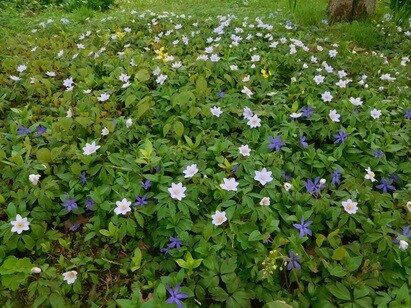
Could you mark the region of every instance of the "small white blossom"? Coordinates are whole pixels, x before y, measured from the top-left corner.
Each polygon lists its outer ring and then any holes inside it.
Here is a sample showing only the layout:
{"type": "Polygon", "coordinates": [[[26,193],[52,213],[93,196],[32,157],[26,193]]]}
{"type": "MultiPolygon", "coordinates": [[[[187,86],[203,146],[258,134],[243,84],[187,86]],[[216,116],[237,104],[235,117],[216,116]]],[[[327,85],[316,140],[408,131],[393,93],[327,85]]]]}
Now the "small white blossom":
{"type": "Polygon", "coordinates": [[[77,272],[73,270],[74,271],[70,271],[63,273],[63,280],[67,282],[67,284],[72,284],[76,281],[77,277],[77,272]]]}
{"type": "Polygon", "coordinates": [[[375,173],[371,171],[371,169],[369,166],[368,168],[364,170],[367,172],[365,176],[363,177],[366,179],[371,180],[369,181],[374,182],[376,181],[375,177],[375,173]]]}
{"type": "Polygon", "coordinates": [[[285,182],[283,186],[284,186],[284,189],[288,192],[291,188],[292,190],[292,184],[291,184],[287,182],[285,182]]]}
{"type": "Polygon", "coordinates": [[[37,185],[40,179],[41,175],[37,174],[30,174],[29,176],[29,180],[33,185],[37,185]]]}
{"type": "Polygon", "coordinates": [[[224,183],[220,184],[220,187],[225,190],[228,191],[237,191],[237,186],[240,184],[234,179],[236,178],[225,178],[223,179],[224,183]]]}
{"type": "Polygon", "coordinates": [[[378,119],[381,115],[382,114],[381,110],[373,109],[370,113],[371,117],[375,119],[378,119]]]}
{"type": "Polygon", "coordinates": [[[251,149],[250,149],[248,145],[241,145],[239,148],[239,153],[244,156],[250,156],[251,149]]]}
{"type": "Polygon", "coordinates": [[[101,135],[105,136],[109,134],[109,131],[107,127],[104,127],[101,132],[101,135]]]}
{"type": "Polygon", "coordinates": [[[17,214],[15,220],[13,221],[11,221],[11,223],[13,227],[11,228],[11,232],[15,233],[20,234],[24,231],[30,230],[29,229],[30,222],[28,222],[27,218],[22,218],[20,214],[17,214]]]}
{"type": "Polygon", "coordinates": [[[334,122],[340,122],[340,113],[339,115],[335,109],[331,110],[330,109],[329,115],[330,119],[334,122]]]}
{"type": "Polygon", "coordinates": [[[118,215],[122,214],[123,215],[131,211],[131,201],[129,201],[125,198],[124,198],[120,201],[116,201],[116,206],[117,206],[114,210],[114,212],[118,215]]]}
{"type": "Polygon", "coordinates": [[[270,204],[270,198],[268,197],[263,197],[260,202],[259,204],[262,206],[269,206],[270,204]]]}
{"type": "Polygon", "coordinates": [[[101,146],[96,145],[94,140],[92,143],[86,143],[85,147],[81,148],[83,149],[83,154],[86,155],[90,155],[96,152],[101,146]]]}
{"type": "Polygon", "coordinates": [[[253,116],[248,119],[248,120],[247,124],[252,128],[260,127],[261,125],[261,119],[256,115],[253,116]]]}
{"type": "Polygon", "coordinates": [[[217,210],[213,216],[212,214],[212,221],[213,225],[217,226],[221,225],[228,220],[227,219],[225,212],[226,211],[221,212],[217,210]]]}
{"type": "Polygon", "coordinates": [[[187,166],[187,168],[182,172],[185,174],[184,178],[190,178],[194,176],[198,171],[197,165],[195,164],[191,164],[193,165],[187,166]]]}
{"type": "Polygon", "coordinates": [[[212,114],[213,115],[217,117],[221,117],[219,116],[223,113],[220,107],[215,106],[211,108],[210,109],[210,110],[212,114]]]}
{"type": "Polygon", "coordinates": [[[133,122],[131,118],[130,118],[126,120],[126,127],[129,128],[133,125],[133,122]]]}
{"type": "Polygon", "coordinates": [[[347,200],[342,202],[344,209],[348,214],[354,214],[356,213],[358,209],[357,204],[358,204],[357,202],[353,202],[351,199],[347,199],[347,200]]]}
{"type": "Polygon", "coordinates": [[[255,171],[255,175],[254,180],[258,181],[259,182],[263,185],[265,185],[273,180],[272,176],[271,178],[272,173],[271,171],[267,171],[267,170],[268,169],[264,168],[260,171],[255,171]]]}
{"type": "Polygon", "coordinates": [[[181,182],[177,184],[173,183],[172,184],[172,185],[168,190],[170,194],[171,198],[176,199],[180,201],[186,196],[184,192],[186,191],[186,187],[182,186],[182,184],[181,182]]]}

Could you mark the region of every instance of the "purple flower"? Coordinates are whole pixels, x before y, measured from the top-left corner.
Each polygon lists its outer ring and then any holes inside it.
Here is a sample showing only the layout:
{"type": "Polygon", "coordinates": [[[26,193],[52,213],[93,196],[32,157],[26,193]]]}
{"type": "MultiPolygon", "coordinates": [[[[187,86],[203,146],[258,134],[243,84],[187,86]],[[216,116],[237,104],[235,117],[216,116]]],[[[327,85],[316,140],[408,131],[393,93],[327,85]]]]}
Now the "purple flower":
{"type": "Polygon", "coordinates": [[[269,136],[269,139],[270,143],[268,147],[270,149],[275,149],[277,153],[278,152],[279,152],[281,147],[286,145],[286,143],[281,141],[281,135],[278,135],[275,139],[271,136],[269,136]]]}
{"type": "Polygon", "coordinates": [[[70,199],[67,192],[66,194],[65,192],[66,196],[65,201],[62,203],[60,204],[67,209],[67,213],[71,212],[73,209],[77,209],[78,207],[77,202],[76,204],[77,199],[76,198],[70,199]]]}
{"type": "Polygon", "coordinates": [[[374,151],[374,156],[377,158],[382,158],[384,156],[384,152],[382,150],[378,149],[374,151]]]}
{"type": "Polygon", "coordinates": [[[36,137],[38,138],[42,136],[45,132],[46,134],[47,128],[41,125],[36,128],[37,133],[36,137]]]}
{"type": "Polygon", "coordinates": [[[31,133],[31,130],[27,128],[22,125],[19,125],[18,129],[16,133],[19,135],[27,135],[27,134],[31,133]]]}
{"type": "Polygon", "coordinates": [[[389,191],[387,190],[391,190],[395,191],[396,189],[392,184],[391,186],[391,182],[387,182],[384,177],[383,179],[382,177],[381,182],[381,184],[377,185],[376,188],[379,189],[380,189],[384,192],[382,193],[386,193],[389,191]]]}
{"type": "Polygon", "coordinates": [[[292,174],[286,171],[283,171],[283,175],[286,182],[289,182],[292,178],[292,174]]]}
{"type": "Polygon", "coordinates": [[[387,177],[391,180],[393,181],[391,182],[398,184],[400,180],[399,176],[395,173],[393,173],[387,177]]]}
{"type": "Polygon", "coordinates": [[[185,293],[181,292],[182,293],[179,292],[180,284],[177,284],[174,288],[173,290],[170,285],[168,285],[166,286],[168,293],[169,291],[170,296],[167,300],[166,302],[169,304],[173,304],[173,303],[177,304],[178,308],[181,308],[183,305],[181,299],[189,298],[187,297],[189,296],[185,293]]]}
{"type": "Polygon", "coordinates": [[[71,225],[69,229],[71,231],[77,231],[79,229],[80,225],[79,223],[75,223],[71,225]]]}
{"type": "Polygon", "coordinates": [[[166,247],[167,248],[161,248],[160,251],[161,252],[165,254],[163,255],[167,255],[169,252],[170,248],[166,247]]]}
{"type": "Polygon", "coordinates": [[[309,229],[307,228],[314,222],[310,220],[306,222],[304,222],[304,217],[302,217],[301,220],[300,224],[293,224],[294,227],[300,231],[300,238],[303,238],[305,235],[306,234],[310,236],[312,235],[312,231],[309,229]]]}
{"type": "Polygon", "coordinates": [[[182,244],[182,243],[181,239],[173,237],[171,237],[169,238],[170,242],[168,245],[169,248],[173,248],[180,249],[180,248],[182,244]]]}
{"type": "Polygon", "coordinates": [[[307,148],[309,146],[307,142],[306,141],[306,135],[305,137],[304,135],[300,137],[300,144],[304,147],[302,148],[307,148]]]}
{"type": "Polygon", "coordinates": [[[144,190],[148,190],[151,186],[151,181],[147,180],[141,182],[141,186],[144,190]]]}
{"type": "Polygon", "coordinates": [[[338,134],[333,135],[334,139],[335,137],[335,142],[334,142],[335,144],[340,143],[344,143],[346,139],[346,138],[348,135],[348,133],[344,133],[342,129],[340,129],[338,133],[338,134]]]}
{"type": "Polygon", "coordinates": [[[148,204],[147,197],[147,195],[146,194],[141,197],[140,196],[136,196],[135,199],[136,201],[132,204],[136,206],[138,206],[136,205],[143,206],[148,204]]]}
{"type": "MultiPolygon", "coordinates": [[[[404,227],[402,231],[402,234],[397,233],[397,236],[401,236],[402,235],[408,237],[406,238],[410,238],[411,237],[410,226],[406,226],[408,227],[404,227]]],[[[397,238],[392,241],[395,243],[399,243],[400,240],[397,238]]]]}
{"type": "Polygon", "coordinates": [[[264,241],[265,244],[271,244],[273,240],[271,236],[269,234],[268,236],[264,241]]]}
{"type": "Polygon", "coordinates": [[[301,110],[301,111],[303,114],[302,116],[308,119],[312,116],[311,115],[315,113],[316,111],[313,109],[312,109],[310,105],[307,105],[307,107],[303,107],[301,110]]]}
{"type": "Polygon", "coordinates": [[[79,178],[80,176],[80,182],[83,186],[84,185],[87,183],[87,177],[85,172],[81,172],[79,178]]]}
{"type": "Polygon", "coordinates": [[[234,173],[236,172],[239,166],[240,165],[235,165],[231,168],[231,172],[234,173]]]}
{"type": "Polygon", "coordinates": [[[340,168],[337,168],[331,175],[332,178],[331,185],[334,184],[339,185],[341,181],[340,180],[341,173],[340,172],[340,168]]]}
{"type": "Polygon", "coordinates": [[[405,112],[405,118],[409,120],[411,120],[411,110],[407,110],[403,111],[405,112]]]}
{"type": "Polygon", "coordinates": [[[88,196],[85,202],[86,208],[88,210],[92,210],[95,204],[95,201],[89,196],[88,196]]]}
{"type": "Polygon", "coordinates": [[[287,270],[292,270],[293,268],[300,269],[301,267],[301,266],[298,262],[298,260],[302,257],[300,256],[296,256],[293,251],[290,251],[289,254],[289,258],[285,258],[285,260],[288,264],[287,265],[287,270]]]}
{"type": "Polygon", "coordinates": [[[310,180],[304,181],[304,183],[306,187],[307,192],[311,193],[312,195],[316,197],[317,196],[320,194],[320,190],[321,188],[325,188],[325,185],[321,183],[320,182],[320,177],[316,177],[313,182],[310,180]]]}
{"type": "Polygon", "coordinates": [[[225,92],[222,90],[221,89],[218,93],[219,98],[224,98],[225,96],[225,92]]]}
{"type": "Polygon", "coordinates": [[[161,166],[159,166],[161,165],[157,166],[156,165],[155,170],[157,173],[161,171],[161,166]]]}

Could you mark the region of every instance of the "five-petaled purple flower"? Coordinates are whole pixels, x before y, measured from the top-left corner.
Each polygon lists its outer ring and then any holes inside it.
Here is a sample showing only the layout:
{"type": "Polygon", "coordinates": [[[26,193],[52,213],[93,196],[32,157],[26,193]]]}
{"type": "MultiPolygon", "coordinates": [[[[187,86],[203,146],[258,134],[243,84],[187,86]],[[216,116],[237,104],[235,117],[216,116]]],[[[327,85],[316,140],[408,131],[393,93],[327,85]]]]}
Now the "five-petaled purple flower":
{"type": "Polygon", "coordinates": [[[41,125],[36,128],[37,133],[36,137],[38,138],[41,137],[45,132],[46,134],[47,128],[44,126],[41,125]]]}
{"type": "Polygon", "coordinates": [[[325,185],[320,182],[320,177],[316,177],[313,182],[310,180],[304,181],[306,188],[307,192],[311,193],[312,195],[316,197],[317,196],[320,194],[320,190],[321,188],[325,188],[325,185]]]}
{"type": "Polygon", "coordinates": [[[147,180],[141,182],[141,187],[145,190],[149,189],[151,186],[151,181],[147,180]]]}
{"type": "Polygon", "coordinates": [[[132,204],[136,206],[138,205],[143,207],[143,206],[148,204],[147,196],[146,194],[141,197],[140,196],[136,196],[135,199],[136,201],[132,204]]]}
{"type": "Polygon", "coordinates": [[[380,189],[384,192],[382,193],[386,193],[389,191],[387,190],[391,190],[395,191],[396,190],[395,186],[391,185],[391,182],[387,182],[384,177],[383,179],[382,177],[381,182],[381,184],[377,185],[376,188],[379,189],[380,189]]]}
{"type": "Polygon", "coordinates": [[[88,196],[85,202],[86,208],[88,210],[92,210],[95,204],[95,201],[89,196],[88,196]]]}
{"type": "Polygon", "coordinates": [[[81,172],[79,178],[80,176],[80,182],[83,186],[84,185],[87,183],[87,177],[85,172],[81,172]]]}
{"type": "Polygon", "coordinates": [[[411,110],[407,110],[403,111],[405,112],[405,118],[409,120],[411,120],[411,110]]]}
{"type": "Polygon", "coordinates": [[[19,125],[19,126],[16,133],[20,135],[27,135],[27,134],[31,133],[31,130],[27,128],[22,125],[19,125]]]}
{"type": "Polygon", "coordinates": [[[301,267],[301,266],[298,262],[298,260],[302,257],[300,256],[295,255],[293,251],[290,251],[289,254],[289,258],[285,258],[285,260],[287,263],[287,270],[292,270],[293,268],[300,269],[301,267]]]}
{"type": "Polygon", "coordinates": [[[168,285],[166,286],[168,293],[169,291],[170,296],[167,300],[166,302],[169,304],[171,304],[175,303],[180,308],[183,306],[181,299],[189,298],[187,297],[189,296],[185,293],[181,292],[182,293],[179,292],[180,286],[180,284],[177,284],[174,288],[173,290],[170,285],[168,285]]]}
{"type": "Polygon", "coordinates": [[[335,142],[334,142],[335,144],[340,143],[344,143],[348,135],[348,133],[344,133],[342,129],[340,129],[338,133],[338,134],[333,135],[334,139],[335,137],[335,142]]]}
{"type": "Polygon", "coordinates": [[[302,135],[300,138],[300,144],[304,147],[302,148],[307,148],[309,146],[307,142],[306,141],[306,136],[302,135]]]}
{"type": "Polygon", "coordinates": [[[300,224],[293,224],[294,227],[300,231],[300,238],[303,238],[305,235],[306,234],[310,236],[312,235],[312,231],[309,229],[307,228],[314,222],[310,220],[306,222],[304,221],[304,217],[302,217],[301,220],[300,224]]]}
{"type": "Polygon", "coordinates": [[[307,105],[307,107],[303,107],[301,110],[301,111],[303,114],[302,116],[308,119],[310,118],[312,114],[316,112],[314,109],[312,109],[310,105],[307,105]]]}
{"type": "Polygon", "coordinates": [[[281,135],[278,135],[275,139],[271,136],[269,136],[269,139],[270,143],[268,147],[270,149],[275,149],[276,152],[279,152],[281,147],[286,145],[286,143],[281,141],[281,135]]]}
{"type": "Polygon", "coordinates": [[[61,205],[66,208],[68,213],[72,211],[73,209],[77,209],[78,207],[77,202],[76,204],[77,199],[76,198],[70,199],[68,195],[68,193],[64,193],[66,194],[66,198],[65,200],[61,205]]]}
{"type": "Polygon", "coordinates": [[[375,158],[382,158],[384,156],[384,152],[382,150],[378,149],[374,151],[374,154],[375,158]]]}
{"type": "Polygon", "coordinates": [[[391,181],[392,179],[392,182],[398,184],[400,180],[399,176],[395,173],[390,174],[388,177],[391,181]]]}
{"type": "Polygon", "coordinates": [[[340,172],[340,168],[337,168],[331,175],[332,179],[331,184],[332,185],[334,184],[339,185],[341,181],[340,180],[341,173],[340,172]]]}
{"type": "Polygon", "coordinates": [[[181,239],[180,239],[176,237],[171,237],[169,238],[170,242],[167,246],[166,248],[162,248],[159,250],[165,254],[165,255],[168,254],[169,250],[173,249],[174,248],[178,250],[181,247],[182,243],[181,239]]]}

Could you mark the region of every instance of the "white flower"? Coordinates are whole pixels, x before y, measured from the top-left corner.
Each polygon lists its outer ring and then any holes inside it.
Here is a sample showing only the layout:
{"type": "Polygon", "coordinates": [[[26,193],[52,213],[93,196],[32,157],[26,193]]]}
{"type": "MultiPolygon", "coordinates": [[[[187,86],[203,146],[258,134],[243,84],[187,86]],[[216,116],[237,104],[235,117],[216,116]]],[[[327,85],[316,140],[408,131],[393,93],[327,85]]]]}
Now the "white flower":
{"type": "Polygon", "coordinates": [[[329,115],[330,119],[334,122],[340,122],[340,113],[339,115],[335,109],[331,110],[330,109],[329,115]]]}
{"type": "Polygon", "coordinates": [[[71,88],[74,82],[72,78],[70,78],[72,77],[68,78],[63,81],[63,85],[67,88],[71,88]]]}
{"type": "Polygon", "coordinates": [[[27,66],[25,65],[20,65],[17,67],[17,71],[21,73],[25,71],[27,68],[27,66]]]}
{"type": "Polygon", "coordinates": [[[253,116],[249,118],[247,123],[251,128],[260,127],[261,125],[261,119],[256,115],[253,116]]]}
{"type": "Polygon", "coordinates": [[[217,62],[221,59],[220,58],[217,54],[213,54],[210,56],[210,60],[213,62],[217,62]]]}
{"type": "Polygon", "coordinates": [[[67,284],[72,284],[76,281],[77,277],[77,272],[73,270],[74,271],[70,271],[63,273],[63,280],[67,282],[67,284]]]}
{"type": "Polygon", "coordinates": [[[210,109],[210,110],[212,114],[213,115],[217,117],[221,117],[219,116],[223,113],[220,107],[215,106],[211,108],[210,109]]]}
{"type": "Polygon", "coordinates": [[[354,214],[356,213],[358,209],[357,204],[358,204],[357,202],[353,202],[351,199],[347,199],[347,200],[342,202],[344,209],[348,214],[354,214]]]}
{"type": "Polygon", "coordinates": [[[69,118],[73,117],[72,116],[72,112],[71,108],[69,108],[66,113],[66,117],[69,118]]]}
{"type": "Polygon", "coordinates": [[[335,50],[330,50],[329,53],[328,53],[331,58],[333,58],[339,53],[335,50]]]}
{"type": "Polygon", "coordinates": [[[326,183],[326,179],[322,178],[321,178],[319,182],[321,184],[325,184],[326,183]]]}
{"type": "Polygon", "coordinates": [[[132,126],[133,122],[131,118],[130,118],[126,120],[126,127],[129,128],[132,126]]]}
{"type": "Polygon", "coordinates": [[[172,68],[176,68],[176,69],[181,67],[182,65],[182,63],[178,61],[179,62],[175,62],[172,64],[172,68]]]}
{"type": "Polygon", "coordinates": [[[86,143],[85,147],[81,148],[83,149],[83,154],[86,155],[90,155],[96,152],[101,146],[96,145],[94,140],[92,143],[86,143]]]}
{"type": "Polygon", "coordinates": [[[123,82],[123,83],[127,83],[129,81],[130,77],[129,75],[122,73],[121,74],[119,77],[119,80],[123,82]]]}
{"type": "Polygon", "coordinates": [[[241,145],[239,148],[239,153],[244,156],[250,156],[251,149],[250,149],[248,145],[241,145]]]}
{"type": "Polygon", "coordinates": [[[356,106],[359,106],[363,104],[362,100],[360,99],[362,98],[356,97],[358,98],[350,97],[349,102],[350,100],[350,103],[356,106]]]}
{"type": "Polygon", "coordinates": [[[399,247],[401,250],[405,250],[407,249],[409,244],[405,241],[404,240],[400,240],[399,243],[399,247]]]}
{"type": "Polygon", "coordinates": [[[185,196],[184,192],[186,191],[186,187],[182,186],[182,184],[181,182],[177,184],[173,183],[172,184],[172,185],[168,190],[170,194],[171,198],[181,201],[185,196]]]}
{"type": "Polygon", "coordinates": [[[333,98],[333,97],[329,91],[327,91],[323,93],[322,96],[322,100],[325,102],[331,102],[333,98]]]}
{"type": "Polygon", "coordinates": [[[156,76],[160,75],[161,71],[162,70],[158,67],[151,73],[155,76],[156,76]]]}
{"type": "Polygon", "coordinates": [[[87,89],[82,91],[84,92],[82,93],[86,94],[90,94],[92,91],[92,89],[87,89]]]}
{"type": "Polygon", "coordinates": [[[370,167],[369,167],[366,169],[364,170],[368,173],[363,177],[366,179],[371,180],[371,182],[375,182],[376,181],[375,177],[375,173],[371,171],[370,167]]]}
{"type": "Polygon", "coordinates": [[[99,100],[97,101],[103,102],[107,101],[110,97],[110,95],[106,93],[102,93],[97,99],[99,100]]]}
{"type": "Polygon", "coordinates": [[[253,93],[250,89],[245,86],[244,86],[242,90],[240,91],[245,94],[250,98],[253,94],[253,93]]]}
{"type": "Polygon", "coordinates": [[[370,113],[371,117],[375,119],[378,119],[381,115],[382,114],[381,110],[373,109],[370,113]]]}
{"type": "Polygon", "coordinates": [[[28,222],[27,218],[22,218],[20,214],[17,214],[15,220],[10,222],[14,226],[11,228],[11,232],[16,232],[19,234],[20,234],[24,231],[30,230],[29,229],[30,222],[28,222]]]}
{"type": "Polygon", "coordinates": [[[296,112],[292,113],[291,112],[290,117],[295,119],[301,117],[302,115],[302,113],[294,113],[296,112]]]}
{"type": "Polygon", "coordinates": [[[221,212],[217,210],[216,211],[214,215],[212,215],[212,221],[213,225],[218,226],[222,224],[227,220],[226,216],[225,211],[221,212]]]}
{"type": "Polygon", "coordinates": [[[292,184],[291,184],[287,182],[285,182],[284,185],[283,184],[285,190],[288,191],[293,188],[292,184]]]}
{"type": "Polygon", "coordinates": [[[10,79],[14,81],[18,81],[22,79],[21,78],[17,76],[12,75],[8,77],[10,78],[10,79]]]}
{"type": "Polygon", "coordinates": [[[341,79],[335,84],[341,88],[346,88],[347,84],[347,82],[341,79]]]}
{"type": "Polygon", "coordinates": [[[251,61],[253,62],[257,62],[260,61],[260,56],[258,55],[254,55],[251,57],[251,61]]]}
{"type": "Polygon", "coordinates": [[[166,79],[168,79],[168,76],[166,75],[160,74],[156,80],[157,83],[161,85],[163,84],[166,79]]]}
{"type": "Polygon", "coordinates": [[[220,187],[225,190],[228,191],[237,191],[237,187],[239,184],[240,183],[236,182],[235,178],[225,178],[223,179],[224,183],[220,184],[220,187]]]}
{"type": "Polygon", "coordinates": [[[382,80],[391,81],[389,82],[394,81],[397,79],[395,77],[391,77],[391,75],[387,73],[388,74],[384,74],[380,76],[380,79],[382,80]]]}
{"type": "Polygon", "coordinates": [[[51,77],[55,77],[56,75],[57,74],[53,71],[49,71],[45,73],[47,76],[51,77]]]}
{"type": "Polygon", "coordinates": [[[263,185],[264,185],[272,181],[274,179],[271,177],[272,173],[271,171],[267,171],[267,170],[268,169],[264,168],[260,171],[255,171],[255,175],[254,180],[258,181],[263,185]]]}
{"type": "Polygon", "coordinates": [[[37,267],[33,267],[31,270],[32,275],[33,274],[37,274],[41,273],[42,269],[41,271],[41,268],[37,267]]]}
{"type": "Polygon", "coordinates": [[[321,75],[316,75],[313,79],[317,85],[318,85],[324,82],[325,77],[321,75]]]}
{"type": "Polygon", "coordinates": [[[116,201],[116,206],[117,206],[114,210],[114,212],[118,215],[122,214],[123,215],[131,211],[131,201],[129,201],[125,198],[124,198],[120,201],[116,201]]]}
{"type": "Polygon", "coordinates": [[[197,165],[195,164],[191,164],[193,165],[187,166],[187,168],[182,172],[186,175],[183,177],[187,178],[190,178],[194,176],[198,171],[197,165]]]}
{"type": "Polygon", "coordinates": [[[42,175],[36,174],[30,174],[29,176],[29,180],[33,185],[37,185],[39,180],[41,176],[42,175]]]}
{"type": "Polygon", "coordinates": [[[237,71],[238,70],[238,66],[236,65],[230,65],[230,70],[233,71],[237,71]]]}
{"type": "Polygon", "coordinates": [[[244,82],[248,82],[250,80],[250,76],[248,75],[241,80],[244,82]]]}
{"type": "Polygon", "coordinates": [[[244,118],[249,120],[252,116],[253,118],[253,113],[249,107],[245,107],[244,109],[243,107],[243,116],[244,118]]]}
{"type": "Polygon", "coordinates": [[[411,212],[411,201],[408,201],[406,205],[407,209],[411,212]]]}
{"type": "Polygon", "coordinates": [[[101,135],[105,136],[109,134],[109,132],[108,128],[104,127],[101,132],[101,135]]]}
{"type": "Polygon", "coordinates": [[[259,204],[263,206],[269,206],[270,204],[270,198],[268,197],[263,197],[260,202],[259,204]]]}

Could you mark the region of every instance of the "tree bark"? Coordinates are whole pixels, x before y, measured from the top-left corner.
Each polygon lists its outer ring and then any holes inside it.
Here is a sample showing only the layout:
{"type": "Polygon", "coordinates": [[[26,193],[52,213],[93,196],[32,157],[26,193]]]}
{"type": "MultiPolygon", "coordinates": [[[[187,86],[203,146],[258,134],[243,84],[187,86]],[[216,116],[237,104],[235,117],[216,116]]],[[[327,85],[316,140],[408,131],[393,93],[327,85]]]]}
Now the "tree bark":
{"type": "Polygon", "coordinates": [[[364,19],[369,17],[373,15],[375,10],[376,0],[329,0],[327,11],[330,18],[330,23],[343,22],[350,22],[354,20],[364,19]]]}

